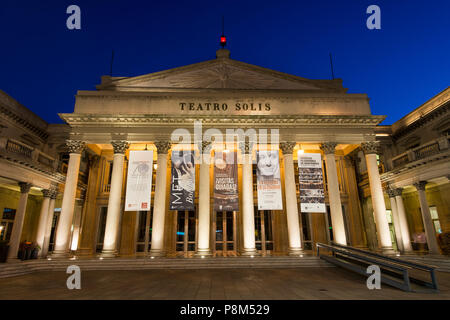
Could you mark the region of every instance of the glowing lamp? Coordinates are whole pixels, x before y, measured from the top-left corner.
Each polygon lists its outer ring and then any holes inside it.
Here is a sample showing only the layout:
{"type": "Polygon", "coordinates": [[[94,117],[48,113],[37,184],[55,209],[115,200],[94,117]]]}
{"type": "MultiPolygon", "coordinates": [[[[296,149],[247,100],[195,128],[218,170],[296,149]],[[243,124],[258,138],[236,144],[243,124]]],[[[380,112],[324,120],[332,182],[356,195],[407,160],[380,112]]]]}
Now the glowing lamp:
{"type": "Polygon", "coordinates": [[[223,47],[225,47],[226,43],[226,38],[223,34],[220,38],[220,45],[223,47]]]}

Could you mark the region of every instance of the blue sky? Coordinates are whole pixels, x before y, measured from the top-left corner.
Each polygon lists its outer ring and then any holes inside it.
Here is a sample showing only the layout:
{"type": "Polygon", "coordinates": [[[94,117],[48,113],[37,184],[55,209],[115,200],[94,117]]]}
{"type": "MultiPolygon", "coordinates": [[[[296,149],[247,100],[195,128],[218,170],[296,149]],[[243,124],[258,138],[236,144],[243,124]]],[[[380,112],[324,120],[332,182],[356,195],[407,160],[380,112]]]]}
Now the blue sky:
{"type": "Polygon", "coordinates": [[[115,52],[113,76],[135,76],[215,58],[221,27],[221,16],[225,15],[225,29],[232,58],[257,65],[311,79],[330,79],[329,52],[333,53],[335,77],[343,79],[344,85],[352,93],[367,93],[371,100],[372,113],[389,116],[382,124],[391,124],[450,85],[450,21],[448,17],[450,10],[450,1],[439,0],[419,1],[404,0],[372,1],[347,0],[339,1],[195,1],[79,0],[39,1],[2,0],[0,7],[0,88],[50,123],[61,122],[57,113],[73,112],[76,90],[94,90],[102,75],[109,74],[111,51],[115,52]],[[66,25],[66,7],[76,3],[81,9],[81,30],[67,30],[66,25]],[[369,30],[366,26],[366,7],[376,3],[381,9],[381,30],[369,30]]]}

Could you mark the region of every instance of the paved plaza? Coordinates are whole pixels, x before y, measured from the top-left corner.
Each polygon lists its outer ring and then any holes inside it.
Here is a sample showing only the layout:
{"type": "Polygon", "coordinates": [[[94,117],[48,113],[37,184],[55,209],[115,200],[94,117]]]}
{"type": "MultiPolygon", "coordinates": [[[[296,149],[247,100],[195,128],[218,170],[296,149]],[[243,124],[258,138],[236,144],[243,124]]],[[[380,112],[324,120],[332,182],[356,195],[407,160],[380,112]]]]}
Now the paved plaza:
{"type": "Polygon", "coordinates": [[[312,299],[316,300],[353,299],[450,299],[450,273],[437,272],[440,293],[432,293],[424,289],[419,292],[405,292],[382,284],[381,290],[367,290],[365,277],[339,268],[307,268],[265,269],[218,269],[196,270],[149,270],[127,271],[81,271],[81,290],[69,290],[66,286],[66,281],[69,275],[61,271],[39,272],[22,276],[0,279],[0,299],[139,299],[178,300],[207,300],[212,299],[229,300],[260,300],[293,300],[312,299]]]}

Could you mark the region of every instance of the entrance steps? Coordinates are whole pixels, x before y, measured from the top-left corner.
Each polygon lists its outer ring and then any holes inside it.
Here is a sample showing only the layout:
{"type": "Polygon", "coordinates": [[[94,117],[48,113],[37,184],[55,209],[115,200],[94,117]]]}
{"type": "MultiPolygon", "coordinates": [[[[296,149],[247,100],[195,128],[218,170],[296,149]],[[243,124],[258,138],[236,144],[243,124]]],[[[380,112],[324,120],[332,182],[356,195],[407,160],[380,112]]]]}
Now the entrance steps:
{"type": "Polygon", "coordinates": [[[82,270],[141,270],[164,269],[223,269],[246,268],[298,268],[307,267],[311,268],[326,267],[335,267],[327,262],[326,262],[313,255],[305,255],[302,257],[278,256],[257,257],[213,257],[203,259],[199,258],[157,258],[151,259],[150,257],[140,258],[117,258],[100,260],[99,258],[82,258],[73,260],[69,259],[57,259],[49,260],[45,259],[21,261],[16,261],[0,264],[0,278],[16,276],[42,271],[66,271],[67,267],[71,265],[78,265],[82,270]]]}

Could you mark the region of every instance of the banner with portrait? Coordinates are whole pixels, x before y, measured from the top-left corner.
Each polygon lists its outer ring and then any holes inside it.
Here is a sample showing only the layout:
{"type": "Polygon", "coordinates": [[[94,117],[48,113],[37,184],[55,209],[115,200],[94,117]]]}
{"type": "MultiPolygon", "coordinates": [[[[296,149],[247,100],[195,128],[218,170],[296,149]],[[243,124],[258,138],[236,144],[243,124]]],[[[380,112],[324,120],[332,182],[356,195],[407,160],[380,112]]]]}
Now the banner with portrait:
{"type": "Polygon", "coordinates": [[[228,152],[216,151],[214,157],[214,211],[239,211],[238,183],[238,177],[237,152],[228,152]]]}
{"type": "Polygon", "coordinates": [[[321,154],[317,153],[301,153],[299,149],[298,158],[299,178],[300,202],[301,212],[325,213],[326,211],[324,191],[321,154]]]}
{"type": "Polygon", "coordinates": [[[138,151],[130,150],[129,156],[126,191],[125,211],[150,211],[152,180],[153,156],[153,151],[138,151]]]}
{"type": "Polygon", "coordinates": [[[257,186],[258,210],[283,210],[282,201],[281,182],[280,175],[279,152],[274,150],[270,150],[266,151],[256,151],[257,171],[257,186]]]}
{"type": "Polygon", "coordinates": [[[194,210],[195,186],[195,174],[194,151],[188,150],[173,150],[171,157],[171,178],[170,201],[170,210],[187,210],[191,211],[194,210]]]}

